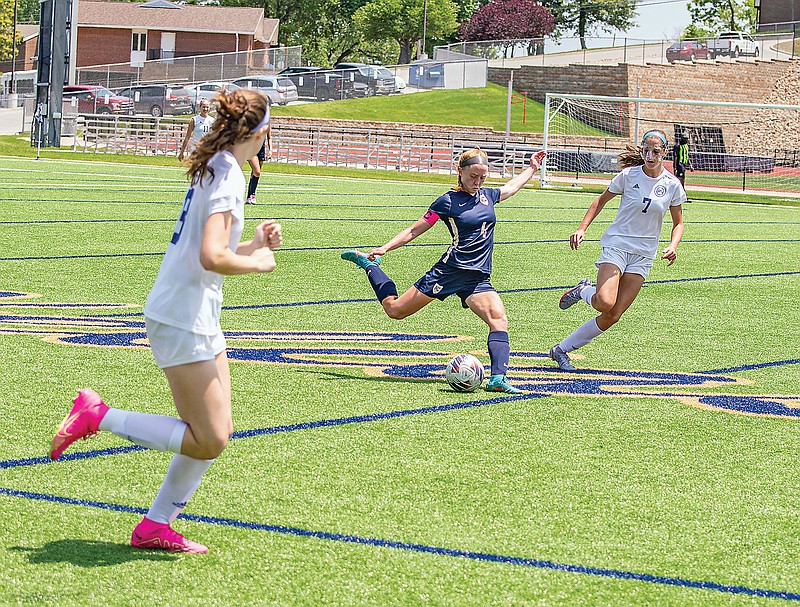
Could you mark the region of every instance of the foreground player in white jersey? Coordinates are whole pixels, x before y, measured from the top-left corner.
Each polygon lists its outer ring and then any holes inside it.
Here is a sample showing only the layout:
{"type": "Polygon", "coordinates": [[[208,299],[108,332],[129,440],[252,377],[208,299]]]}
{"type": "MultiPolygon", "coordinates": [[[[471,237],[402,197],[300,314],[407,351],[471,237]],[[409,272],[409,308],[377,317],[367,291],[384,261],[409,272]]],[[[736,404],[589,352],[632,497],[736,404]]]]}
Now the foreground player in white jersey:
{"type": "Polygon", "coordinates": [[[282,244],[281,226],[270,220],[259,224],[251,241],[239,242],[243,231],[245,178],[240,166],[259,149],[268,127],[267,99],[260,91],[238,90],[218,96],[218,117],[208,135],[201,140],[189,159],[190,184],[181,213],[144,310],[147,334],[156,362],[166,375],[180,419],[107,407],[94,390],[82,389],[54,438],[49,458],[55,460],[77,439],[90,437],[99,430],[106,430],[146,448],[175,452],[162,487],[147,514],[132,533],[132,546],[177,552],[204,553],[209,550],[201,544],[187,539],[169,527],[199,486],[205,472],[227,444],[232,432],[231,386],[225,339],[220,327],[223,279],[226,275],[273,271],[276,266],[272,250],[282,244]]]}
{"type": "Polygon", "coordinates": [[[661,254],[671,266],[677,258],[676,250],[683,235],[682,203],[686,201],[686,195],[680,181],[662,166],[667,147],[667,135],[661,130],[650,130],[643,136],[641,148],[631,146],[620,157],[620,164],[625,168],[613,178],[607,189],[593,201],[578,228],[570,237],[570,246],[575,251],[584,239],[586,231],[608,201],[617,195],[622,195],[617,216],[601,237],[602,252],[596,264],[598,268],[597,284],[593,287],[589,278],[583,280],[563,295],[559,304],[561,309],[567,309],[582,299],[601,314],[586,322],[565,339],[551,348],[549,355],[564,371],[575,371],[567,353],[585,345],[615,324],[636,298],[656,258],[663,218],[669,208],[673,224],[670,242],[661,254]]]}
{"type": "Polygon", "coordinates": [[[182,162],[187,151],[191,153],[196,146],[198,141],[209,132],[215,119],[209,114],[210,108],[210,103],[208,99],[202,98],[199,102],[199,114],[192,117],[189,121],[178,157],[179,161],[182,162]]]}

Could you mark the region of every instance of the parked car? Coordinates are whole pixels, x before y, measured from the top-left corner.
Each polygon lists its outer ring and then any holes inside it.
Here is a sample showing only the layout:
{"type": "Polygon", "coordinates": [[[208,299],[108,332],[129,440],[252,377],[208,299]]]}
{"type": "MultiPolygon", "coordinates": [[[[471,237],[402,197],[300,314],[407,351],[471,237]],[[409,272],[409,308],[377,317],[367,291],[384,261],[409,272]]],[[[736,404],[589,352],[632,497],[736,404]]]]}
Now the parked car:
{"type": "Polygon", "coordinates": [[[396,80],[393,74],[386,68],[382,66],[378,66],[361,63],[339,63],[333,67],[339,70],[344,70],[344,76],[352,80],[357,83],[362,83],[367,85],[367,95],[386,94],[390,94],[398,91],[396,80]]]}
{"type": "Polygon", "coordinates": [[[224,87],[228,90],[232,90],[229,83],[223,82],[204,82],[202,83],[185,87],[189,95],[196,112],[197,105],[201,99],[206,99],[211,102],[220,92],[224,87]]]}
{"type": "Polygon", "coordinates": [[[301,66],[287,68],[277,74],[292,80],[296,87],[300,97],[310,97],[318,100],[335,99],[343,99],[355,96],[355,87],[353,82],[343,76],[341,72],[328,70],[315,66],[301,67],[301,66]]]}
{"type": "Polygon", "coordinates": [[[760,53],[760,49],[757,42],[748,34],[740,32],[730,31],[719,34],[717,38],[708,41],[708,46],[710,57],[714,58],[718,56],[729,56],[733,58],[737,58],[742,55],[746,55],[758,57],[760,53]]]}
{"type": "Polygon", "coordinates": [[[233,80],[231,84],[244,88],[259,89],[269,96],[271,103],[282,105],[286,105],[290,102],[297,101],[299,97],[297,88],[294,82],[289,78],[285,76],[265,75],[253,75],[233,80]]]}
{"type": "Polygon", "coordinates": [[[697,59],[707,59],[709,55],[708,47],[705,43],[693,40],[677,41],[666,49],[666,59],[671,63],[677,60],[695,61],[697,59]]]}
{"type": "Polygon", "coordinates": [[[194,110],[189,93],[186,89],[165,84],[139,85],[126,88],[119,91],[119,95],[123,95],[133,98],[136,113],[149,113],[157,118],[166,114],[177,115],[191,114],[194,110]]]}
{"type": "Polygon", "coordinates": [[[124,114],[129,115],[134,113],[134,103],[132,99],[126,96],[119,95],[102,86],[96,85],[69,85],[63,87],[63,101],[76,100],[78,113],[85,114],[124,114]]]}

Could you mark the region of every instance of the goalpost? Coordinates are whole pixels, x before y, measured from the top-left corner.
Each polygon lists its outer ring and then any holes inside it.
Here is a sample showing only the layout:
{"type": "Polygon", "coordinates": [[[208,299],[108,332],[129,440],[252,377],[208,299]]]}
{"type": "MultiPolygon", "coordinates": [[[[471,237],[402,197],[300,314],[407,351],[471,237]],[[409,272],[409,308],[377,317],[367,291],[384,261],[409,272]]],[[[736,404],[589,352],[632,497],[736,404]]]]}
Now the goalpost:
{"type": "Polygon", "coordinates": [[[689,141],[689,170],[686,174],[686,188],[723,190],[800,193],[800,105],[790,105],[641,98],[548,93],[545,101],[544,148],[548,153],[546,165],[542,167],[541,180],[543,187],[559,182],[606,182],[618,170],[617,157],[629,145],[638,145],[643,134],[652,129],[659,129],[667,133],[670,147],[666,159],[669,169],[673,158],[671,147],[678,137],[685,134],[689,141]]]}

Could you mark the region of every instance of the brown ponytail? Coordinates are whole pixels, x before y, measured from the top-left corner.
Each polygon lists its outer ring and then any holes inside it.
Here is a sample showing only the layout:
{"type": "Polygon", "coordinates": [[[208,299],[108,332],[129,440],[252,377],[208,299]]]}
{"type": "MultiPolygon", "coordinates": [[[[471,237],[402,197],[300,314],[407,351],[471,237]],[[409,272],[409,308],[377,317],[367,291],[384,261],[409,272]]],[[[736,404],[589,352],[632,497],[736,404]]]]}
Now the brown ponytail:
{"type": "Polygon", "coordinates": [[[237,89],[230,93],[224,90],[214,100],[217,105],[217,118],[214,122],[209,133],[200,140],[189,157],[187,173],[193,185],[201,181],[207,173],[214,179],[213,169],[208,166],[208,162],[214,154],[228,148],[251,135],[252,130],[258,126],[268,111],[268,99],[262,92],[248,89],[237,89]]]}

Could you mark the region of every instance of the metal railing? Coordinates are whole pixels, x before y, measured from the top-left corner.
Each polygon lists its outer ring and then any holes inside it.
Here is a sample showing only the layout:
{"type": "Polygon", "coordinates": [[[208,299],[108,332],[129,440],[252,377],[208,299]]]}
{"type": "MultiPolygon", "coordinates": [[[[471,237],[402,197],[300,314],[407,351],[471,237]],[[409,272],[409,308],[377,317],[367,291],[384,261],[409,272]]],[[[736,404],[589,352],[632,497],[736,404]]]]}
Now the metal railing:
{"type": "MultiPolygon", "coordinates": [[[[526,167],[531,152],[541,148],[541,136],[521,137],[512,140],[488,134],[460,133],[425,133],[415,134],[395,129],[362,129],[346,127],[285,124],[275,121],[272,130],[272,162],[299,164],[310,166],[332,166],[413,172],[455,174],[454,159],[464,151],[479,145],[490,158],[490,173],[496,176],[508,176],[526,167]]],[[[137,116],[65,114],[62,123],[65,132],[61,140],[68,140],[73,151],[92,152],[99,154],[125,154],[177,156],[185,133],[187,123],[186,118],[137,116]]]]}

